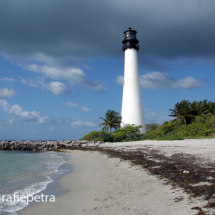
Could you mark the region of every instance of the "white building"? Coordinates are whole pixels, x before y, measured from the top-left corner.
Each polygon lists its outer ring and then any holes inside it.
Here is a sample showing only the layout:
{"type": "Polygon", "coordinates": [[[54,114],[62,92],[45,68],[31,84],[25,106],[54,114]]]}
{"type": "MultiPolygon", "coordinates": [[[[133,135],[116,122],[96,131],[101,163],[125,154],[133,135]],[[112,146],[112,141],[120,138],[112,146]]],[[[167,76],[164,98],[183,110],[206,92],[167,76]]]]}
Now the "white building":
{"type": "Polygon", "coordinates": [[[122,41],[123,45],[123,51],[125,52],[124,71],[123,95],[122,100],[122,110],[121,114],[122,118],[122,122],[121,126],[123,127],[129,124],[142,125],[143,127],[139,130],[143,133],[145,133],[145,125],[144,118],[142,101],[140,85],[138,67],[138,62],[137,51],[139,50],[139,46],[138,44],[139,42],[136,37],[136,31],[130,28],[124,32],[124,40],[122,41]]]}

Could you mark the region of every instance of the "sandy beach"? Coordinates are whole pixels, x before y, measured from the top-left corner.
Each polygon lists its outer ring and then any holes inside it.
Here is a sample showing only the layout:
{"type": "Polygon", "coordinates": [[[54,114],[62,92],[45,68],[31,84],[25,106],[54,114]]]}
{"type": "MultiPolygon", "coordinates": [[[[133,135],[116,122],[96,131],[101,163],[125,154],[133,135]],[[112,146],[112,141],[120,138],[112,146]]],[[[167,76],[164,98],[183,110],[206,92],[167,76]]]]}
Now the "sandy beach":
{"type": "MultiPolygon", "coordinates": [[[[48,214],[52,215],[67,214],[77,215],[82,214],[93,214],[97,215],[102,214],[108,214],[151,215],[160,214],[167,215],[197,214],[198,210],[190,209],[194,207],[202,207],[206,205],[208,201],[203,200],[202,197],[194,198],[190,198],[188,194],[184,192],[183,188],[174,187],[164,179],[160,179],[158,176],[152,175],[145,169],[138,165],[134,165],[129,161],[123,161],[119,158],[109,158],[106,154],[96,151],[69,150],[65,152],[70,155],[68,163],[74,167],[74,171],[60,179],[60,184],[62,188],[70,190],[66,194],[57,197],[55,203],[39,203],[28,207],[19,212],[19,215],[30,214],[48,214]]],[[[194,155],[199,161],[199,165],[205,166],[207,164],[213,165],[215,162],[215,139],[207,139],[205,140],[162,141],[142,141],[122,143],[101,144],[99,147],[128,151],[144,149],[149,152],[155,150],[161,154],[169,157],[175,154],[184,154],[188,156],[194,155]]],[[[209,214],[213,214],[212,209],[203,209],[209,214]]]]}

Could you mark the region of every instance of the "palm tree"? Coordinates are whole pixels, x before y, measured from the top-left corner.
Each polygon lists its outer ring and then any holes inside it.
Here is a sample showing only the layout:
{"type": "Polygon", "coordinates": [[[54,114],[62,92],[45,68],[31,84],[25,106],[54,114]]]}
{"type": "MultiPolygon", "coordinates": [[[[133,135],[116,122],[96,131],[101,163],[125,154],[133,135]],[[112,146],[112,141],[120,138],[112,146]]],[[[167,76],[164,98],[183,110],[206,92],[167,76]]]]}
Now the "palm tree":
{"type": "Polygon", "coordinates": [[[192,105],[191,103],[191,107],[193,110],[193,114],[197,116],[200,116],[204,114],[208,113],[208,105],[207,100],[202,101],[198,102],[200,101],[193,101],[192,105]]]}
{"type": "Polygon", "coordinates": [[[213,102],[208,102],[208,112],[212,114],[215,114],[215,103],[213,102]]]}
{"type": "Polygon", "coordinates": [[[196,116],[192,114],[193,110],[192,108],[191,110],[191,104],[188,100],[184,100],[179,103],[177,103],[174,107],[174,109],[170,109],[168,110],[172,111],[170,115],[169,116],[175,117],[177,118],[173,121],[180,119],[183,120],[185,124],[187,124],[187,120],[188,118],[192,118],[196,116]]]}
{"type": "Polygon", "coordinates": [[[104,127],[102,129],[103,131],[107,131],[110,127],[110,132],[113,127],[115,129],[120,128],[121,118],[121,116],[119,116],[119,113],[114,111],[115,110],[108,110],[105,115],[105,118],[99,117],[99,118],[104,120],[104,122],[99,125],[104,127]]]}

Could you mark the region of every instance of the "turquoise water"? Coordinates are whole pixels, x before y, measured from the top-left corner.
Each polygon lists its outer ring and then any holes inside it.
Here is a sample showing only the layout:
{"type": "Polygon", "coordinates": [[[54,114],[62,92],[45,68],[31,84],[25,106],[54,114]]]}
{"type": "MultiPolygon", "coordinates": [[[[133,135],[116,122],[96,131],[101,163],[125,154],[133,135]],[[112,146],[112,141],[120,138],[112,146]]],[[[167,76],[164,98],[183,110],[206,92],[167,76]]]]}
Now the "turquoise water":
{"type": "MultiPolygon", "coordinates": [[[[39,153],[18,151],[0,151],[0,195],[12,195],[17,191],[19,196],[24,195],[34,195],[45,189],[47,185],[56,179],[59,175],[63,174],[63,170],[58,170],[59,166],[65,162],[66,158],[65,154],[61,153],[53,152],[43,152],[39,153]]],[[[11,203],[4,201],[5,202],[0,201],[0,214],[18,214],[14,212],[27,206],[27,202],[16,202],[11,203]]]]}

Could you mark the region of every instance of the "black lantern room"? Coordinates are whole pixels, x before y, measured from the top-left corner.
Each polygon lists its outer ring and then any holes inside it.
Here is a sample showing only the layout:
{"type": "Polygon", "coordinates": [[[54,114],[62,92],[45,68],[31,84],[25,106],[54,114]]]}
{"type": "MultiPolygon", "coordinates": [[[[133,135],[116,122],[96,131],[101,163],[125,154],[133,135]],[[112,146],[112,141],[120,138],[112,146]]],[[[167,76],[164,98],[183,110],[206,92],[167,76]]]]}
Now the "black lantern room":
{"type": "Polygon", "coordinates": [[[129,28],[129,30],[126,30],[124,33],[124,40],[121,42],[123,43],[122,50],[124,51],[129,48],[131,49],[132,48],[136,49],[137,51],[139,50],[139,46],[138,44],[139,42],[136,37],[137,32],[134,30],[131,29],[133,28],[129,28]]]}

